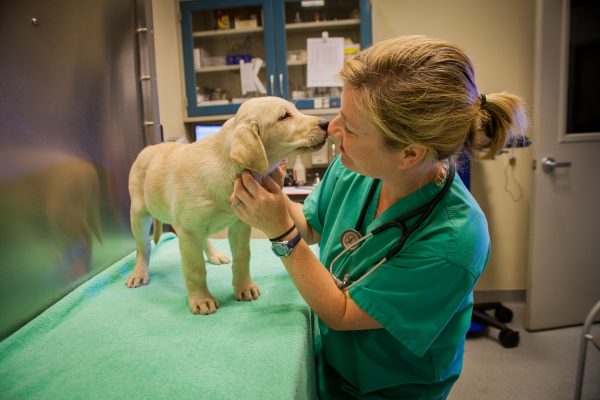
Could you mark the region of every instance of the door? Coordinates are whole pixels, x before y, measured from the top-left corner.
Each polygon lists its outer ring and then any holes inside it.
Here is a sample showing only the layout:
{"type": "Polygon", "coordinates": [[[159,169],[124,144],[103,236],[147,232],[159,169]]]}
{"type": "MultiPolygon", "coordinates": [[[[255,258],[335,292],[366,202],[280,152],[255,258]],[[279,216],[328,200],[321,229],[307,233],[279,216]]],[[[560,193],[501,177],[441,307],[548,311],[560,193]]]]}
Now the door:
{"type": "Polygon", "coordinates": [[[537,0],[536,13],[535,99],[533,121],[535,166],[533,184],[530,261],[528,276],[526,329],[535,330],[580,324],[593,305],[600,299],[600,240],[597,235],[600,222],[600,122],[597,96],[600,91],[597,74],[600,69],[599,57],[600,33],[597,23],[600,19],[598,1],[537,0]]]}

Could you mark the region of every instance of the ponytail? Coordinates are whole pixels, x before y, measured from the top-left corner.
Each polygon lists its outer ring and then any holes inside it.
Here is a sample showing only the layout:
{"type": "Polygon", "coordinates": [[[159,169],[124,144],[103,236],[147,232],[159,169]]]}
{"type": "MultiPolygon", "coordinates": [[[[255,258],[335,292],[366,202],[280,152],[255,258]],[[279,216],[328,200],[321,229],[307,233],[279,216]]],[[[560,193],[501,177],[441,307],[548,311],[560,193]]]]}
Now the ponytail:
{"type": "Polygon", "coordinates": [[[523,99],[515,95],[505,92],[486,95],[481,95],[479,99],[480,107],[477,115],[468,135],[464,146],[466,151],[477,158],[484,159],[490,159],[497,155],[506,145],[510,138],[514,136],[523,136],[528,124],[528,119],[525,110],[523,99]]]}

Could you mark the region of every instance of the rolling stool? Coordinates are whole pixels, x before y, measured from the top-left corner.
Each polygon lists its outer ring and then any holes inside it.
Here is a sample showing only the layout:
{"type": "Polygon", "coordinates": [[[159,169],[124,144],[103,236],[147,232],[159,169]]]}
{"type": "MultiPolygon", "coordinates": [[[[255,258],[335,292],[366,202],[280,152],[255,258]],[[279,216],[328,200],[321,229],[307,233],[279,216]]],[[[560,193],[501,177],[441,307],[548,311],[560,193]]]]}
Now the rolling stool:
{"type": "Polygon", "coordinates": [[[500,330],[499,339],[500,344],[506,348],[513,348],[517,346],[519,342],[519,332],[509,328],[504,324],[511,321],[513,317],[513,312],[508,308],[497,302],[492,302],[488,303],[475,303],[473,307],[472,316],[472,323],[467,335],[468,337],[472,337],[483,332],[489,327],[494,327],[500,330]],[[487,313],[491,310],[494,310],[494,317],[487,313]]]}

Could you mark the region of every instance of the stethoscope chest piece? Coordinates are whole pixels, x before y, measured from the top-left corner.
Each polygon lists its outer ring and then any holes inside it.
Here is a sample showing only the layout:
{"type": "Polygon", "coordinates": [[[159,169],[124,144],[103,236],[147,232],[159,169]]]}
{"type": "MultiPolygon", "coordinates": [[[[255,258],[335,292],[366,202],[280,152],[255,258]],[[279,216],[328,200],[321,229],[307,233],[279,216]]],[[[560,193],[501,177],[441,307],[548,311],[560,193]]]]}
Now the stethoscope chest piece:
{"type": "Polygon", "coordinates": [[[343,248],[349,252],[352,252],[359,248],[362,242],[360,239],[364,236],[356,230],[352,229],[348,229],[342,233],[340,241],[343,248]]]}

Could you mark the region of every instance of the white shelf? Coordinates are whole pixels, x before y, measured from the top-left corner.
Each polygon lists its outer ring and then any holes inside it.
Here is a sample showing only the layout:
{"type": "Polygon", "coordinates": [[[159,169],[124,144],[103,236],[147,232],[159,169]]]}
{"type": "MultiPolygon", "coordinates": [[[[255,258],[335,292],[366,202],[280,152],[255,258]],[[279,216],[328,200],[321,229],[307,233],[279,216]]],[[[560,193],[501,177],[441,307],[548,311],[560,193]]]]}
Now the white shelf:
{"type": "MultiPolygon", "coordinates": [[[[339,28],[360,25],[360,19],[345,19],[341,20],[336,20],[316,22],[310,22],[290,23],[285,25],[286,30],[306,30],[330,28],[339,28]]],[[[234,35],[242,35],[246,34],[263,33],[263,27],[257,27],[255,28],[227,29],[221,30],[200,31],[194,32],[192,33],[193,38],[206,37],[214,37],[234,35]]]]}
{"type": "Polygon", "coordinates": [[[285,25],[286,30],[310,30],[314,29],[337,28],[341,28],[343,27],[360,25],[360,19],[345,19],[341,20],[336,20],[317,22],[309,22],[291,23],[285,25]]]}
{"type": "Polygon", "coordinates": [[[240,35],[258,33],[263,33],[263,27],[257,27],[255,28],[228,29],[221,30],[199,31],[192,34],[193,38],[206,37],[214,37],[234,35],[240,35]]]}
{"type": "MultiPolygon", "coordinates": [[[[222,66],[215,66],[196,68],[195,71],[197,73],[211,73],[215,72],[232,71],[239,71],[240,69],[239,65],[224,65],[222,66]]],[[[261,67],[261,69],[265,68],[266,66],[264,63],[261,67]]]]}
{"type": "Polygon", "coordinates": [[[290,61],[286,63],[288,64],[286,65],[291,66],[302,66],[307,65],[307,61],[290,61]]]}
{"type": "MultiPolygon", "coordinates": [[[[192,117],[184,116],[184,123],[207,122],[211,122],[224,121],[235,116],[235,114],[223,114],[219,115],[201,116],[196,117],[192,117]]],[[[321,116],[335,116],[340,112],[340,108],[323,108],[319,109],[303,109],[298,111],[308,115],[321,116]]]]}

